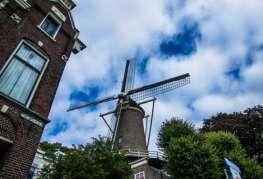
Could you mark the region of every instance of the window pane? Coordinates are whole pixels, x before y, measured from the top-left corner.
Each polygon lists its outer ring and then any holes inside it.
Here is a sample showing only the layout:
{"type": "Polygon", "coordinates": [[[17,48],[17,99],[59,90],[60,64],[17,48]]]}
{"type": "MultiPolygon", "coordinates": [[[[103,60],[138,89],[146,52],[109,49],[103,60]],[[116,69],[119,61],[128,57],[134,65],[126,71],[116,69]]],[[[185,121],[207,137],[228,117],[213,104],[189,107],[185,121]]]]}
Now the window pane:
{"type": "Polygon", "coordinates": [[[142,173],[144,172],[140,173],[140,178],[138,179],[144,179],[144,173],[142,173]]]}
{"type": "Polygon", "coordinates": [[[17,53],[17,55],[25,61],[27,62],[36,68],[36,69],[40,71],[42,68],[45,62],[45,60],[37,54],[28,46],[24,44],[20,47],[20,48],[17,53]]]}
{"type": "Polygon", "coordinates": [[[42,29],[46,32],[51,36],[54,37],[54,36],[56,32],[59,27],[59,25],[54,19],[49,16],[47,16],[47,17],[41,25],[41,29],[42,29]]]}
{"type": "Polygon", "coordinates": [[[22,75],[19,78],[15,86],[12,90],[10,94],[10,98],[11,97],[19,101],[24,104],[26,103],[34,85],[38,76],[38,75],[36,72],[29,68],[27,68],[23,71],[22,75]]]}
{"type": "Polygon", "coordinates": [[[135,179],[145,179],[144,172],[140,172],[140,173],[135,174],[135,179]]]}
{"type": "Polygon", "coordinates": [[[27,103],[32,91],[44,65],[46,61],[42,58],[28,46],[24,44],[22,44],[16,55],[12,58],[10,63],[7,66],[7,67],[0,76],[0,92],[1,92],[22,103],[25,104],[27,103]],[[25,61],[27,62],[29,63],[25,63],[25,61]]]}
{"type": "Polygon", "coordinates": [[[25,65],[17,59],[15,58],[14,57],[8,66],[4,71],[2,75],[0,77],[0,91],[5,94],[9,95],[9,94],[13,88],[24,69],[25,67],[25,65]]]}

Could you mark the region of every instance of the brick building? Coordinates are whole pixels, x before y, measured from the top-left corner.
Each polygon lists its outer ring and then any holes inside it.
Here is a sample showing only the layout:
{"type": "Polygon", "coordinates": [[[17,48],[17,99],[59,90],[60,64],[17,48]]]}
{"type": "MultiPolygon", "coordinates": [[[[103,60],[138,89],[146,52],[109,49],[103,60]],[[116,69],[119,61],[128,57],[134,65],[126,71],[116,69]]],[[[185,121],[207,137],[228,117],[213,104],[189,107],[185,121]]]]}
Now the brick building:
{"type": "Polygon", "coordinates": [[[79,32],[75,26],[71,14],[71,10],[76,6],[72,0],[0,0],[0,178],[26,178],[28,172],[31,165],[39,143],[45,125],[49,122],[48,115],[62,74],[67,61],[70,56],[71,52],[77,53],[86,47],[78,38],[79,32]]]}

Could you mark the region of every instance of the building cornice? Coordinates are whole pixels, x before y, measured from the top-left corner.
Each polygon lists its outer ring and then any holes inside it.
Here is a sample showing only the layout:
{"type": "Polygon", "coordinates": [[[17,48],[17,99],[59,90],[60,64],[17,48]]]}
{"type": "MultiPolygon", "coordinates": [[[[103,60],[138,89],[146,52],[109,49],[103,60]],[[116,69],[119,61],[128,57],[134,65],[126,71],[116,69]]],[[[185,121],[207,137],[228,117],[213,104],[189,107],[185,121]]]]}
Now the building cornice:
{"type": "Polygon", "coordinates": [[[86,47],[86,45],[78,38],[77,38],[74,43],[72,50],[74,54],[76,54],[85,49],[86,47]]]}
{"type": "Polygon", "coordinates": [[[0,3],[0,9],[2,9],[7,5],[5,4],[9,3],[9,0],[1,0],[0,3]]]}
{"type": "Polygon", "coordinates": [[[22,8],[27,9],[31,8],[31,5],[26,1],[28,0],[16,0],[14,1],[22,7],[22,8]]]}
{"type": "Polygon", "coordinates": [[[76,4],[72,1],[74,0],[49,0],[52,1],[57,2],[61,4],[63,6],[69,10],[71,10],[76,7],[76,4]]]}

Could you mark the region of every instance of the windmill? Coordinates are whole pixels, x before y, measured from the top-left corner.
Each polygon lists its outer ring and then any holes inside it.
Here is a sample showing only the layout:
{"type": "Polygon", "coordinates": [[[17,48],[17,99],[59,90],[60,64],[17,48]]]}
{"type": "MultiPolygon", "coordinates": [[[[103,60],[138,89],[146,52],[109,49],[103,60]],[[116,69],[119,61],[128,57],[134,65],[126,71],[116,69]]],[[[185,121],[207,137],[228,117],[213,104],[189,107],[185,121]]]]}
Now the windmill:
{"type": "MultiPolygon", "coordinates": [[[[71,105],[67,111],[71,111],[79,109],[90,106],[97,105],[101,103],[117,100],[116,108],[114,110],[100,115],[109,128],[112,134],[112,147],[121,151],[148,151],[148,146],[150,138],[153,112],[154,108],[155,96],[175,89],[186,85],[190,83],[190,77],[189,73],[188,73],[168,79],[133,89],[134,80],[135,72],[135,60],[127,60],[126,64],[122,83],[121,90],[119,94],[96,100],[96,101],[89,102],[75,105],[71,105]],[[150,123],[146,122],[146,126],[144,129],[143,120],[145,117],[147,122],[149,116],[145,116],[145,111],[140,105],[144,104],[152,101],[153,104],[150,123]],[[113,114],[113,125],[108,124],[104,117],[109,114],[113,114]],[[148,141],[146,139],[148,129],[148,141]]],[[[141,153],[136,153],[139,155],[141,153]]]]}

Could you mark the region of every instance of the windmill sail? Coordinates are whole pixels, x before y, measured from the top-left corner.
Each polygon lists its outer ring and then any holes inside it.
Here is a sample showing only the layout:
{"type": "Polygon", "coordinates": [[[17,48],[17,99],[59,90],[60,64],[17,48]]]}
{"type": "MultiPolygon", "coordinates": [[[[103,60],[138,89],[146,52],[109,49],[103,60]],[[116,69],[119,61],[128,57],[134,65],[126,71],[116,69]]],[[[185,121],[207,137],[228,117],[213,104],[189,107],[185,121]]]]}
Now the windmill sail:
{"type": "Polygon", "coordinates": [[[96,100],[97,101],[88,102],[76,105],[71,105],[67,111],[71,111],[82,108],[89,106],[96,105],[100,103],[107,102],[114,100],[118,98],[118,97],[114,95],[112,96],[111,96],[104,98],[96,100]]]}
{"type": "Polygon", "coordinates": [[[136,64],[136,60],[132,59],[128,61],[130,61],[130,62],[128,70],[126,85],[125,92],[129,91],[133,89],[134,85],[135,72],[136,70],[135,71],[136,64]]]}
{"type": "Polygon", "coordinates": [[[186,74],[172,78],[155,83],[138,88],[128,91],[127,95],[128,95],[134,100],[139,101],[137,100],[142,100],[147,98],[156,96],[156,95],[168,92],[172,90],[186,85],[190,83],[190,76],[188,73],[186,74]]]}
{"type": "Polygon", "coordinates": [[[154,105],[155,98],[152,100],[153,104],[150,122],[144,130],[143,123],[143,119],[145,116],[145,111],[140,106],[143,102],[139,103],[135,102],[146,98],[153,97],[159,94],[165,93],[172,90],[186,85],[190,83],[190,76],[188,73],[183,75],[172,78],[138,88],[134,89],[133,88],[135,73],[135,61],[131,60],[127,60],[126,64],[120,93],[116,95],[96,100],[96,101],[84,103],[77,105],[71,105],[68,111],[70,111],[114,100],[117,100],[116,107],[113,111],[101,115],[104,121],[109,128],[110,132],[110,136],[108,136],[112,138],[112,147],[115,147],[121,150],[134,149],[143,151],[147,150],[149,144],[153,117],[154,105]],[[110,124],[104,119],[103,116],[108,115],[114,113],[111,117],[110,124]],[[146,140],[146,135],[148,139],[146,140]]]}
{"type": "Polygon", "coordinates": [[[129,69],[130,61],[128,60],[127,59],[124,73],[122,84],[121,91],[121,93],[124,93],[126,88],[127,80],[128,73],[129,69]]]}

